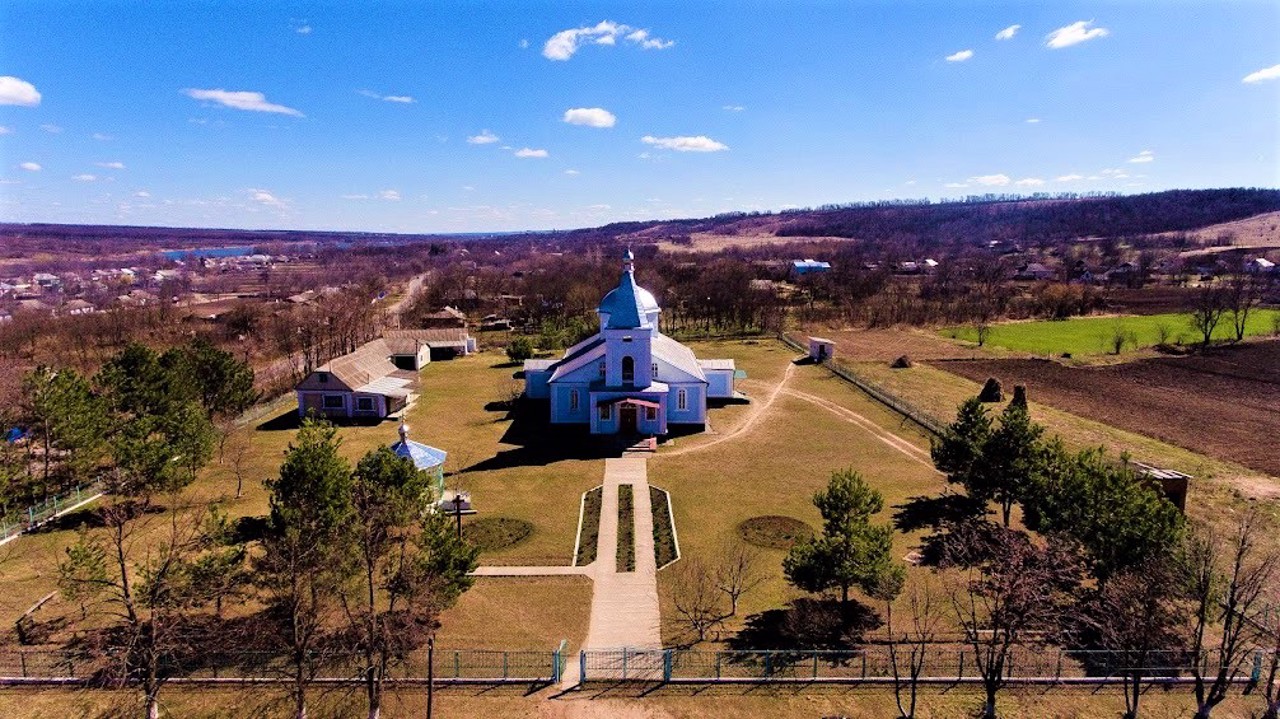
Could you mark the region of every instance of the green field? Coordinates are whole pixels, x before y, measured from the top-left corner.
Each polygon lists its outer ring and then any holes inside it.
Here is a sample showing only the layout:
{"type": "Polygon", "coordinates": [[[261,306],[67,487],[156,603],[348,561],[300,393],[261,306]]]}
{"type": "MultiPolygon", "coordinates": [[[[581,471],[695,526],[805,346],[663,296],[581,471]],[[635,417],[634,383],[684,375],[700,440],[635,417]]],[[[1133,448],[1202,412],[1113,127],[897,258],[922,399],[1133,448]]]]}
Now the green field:
{"type": "MultiPolygon", "coordinates": [[[[992,326],[986,345],[1019,352],[1059,356],[1066,353],[1076,356],[1099,355],[1113,352],[1112,340],[1118,328],[1128,336],[1123,352],[1129,352],[1158,345],[1162,326],[1167,329],[1167,342],[1171,344],[1193,345],[1199,341],[1199,333],[1191,327],[1190,313],[1169,313],[1143,316],[1094,317],[1007,323],[992,326]]],[[[1246,326],[1246,336],[1270,335],[1276,331],[1276,323],[1280,321],[1280,310],[1256,310],[1251,313],[1246,326]]],[[[940,332],[944,337],[977,343],[977,331],[971,326],[945,328],[940,332]]],[[[1220,340],[1234,339],[1234,329],[1228,314],[1214,331],[1214,338],[1220,340]]]]}

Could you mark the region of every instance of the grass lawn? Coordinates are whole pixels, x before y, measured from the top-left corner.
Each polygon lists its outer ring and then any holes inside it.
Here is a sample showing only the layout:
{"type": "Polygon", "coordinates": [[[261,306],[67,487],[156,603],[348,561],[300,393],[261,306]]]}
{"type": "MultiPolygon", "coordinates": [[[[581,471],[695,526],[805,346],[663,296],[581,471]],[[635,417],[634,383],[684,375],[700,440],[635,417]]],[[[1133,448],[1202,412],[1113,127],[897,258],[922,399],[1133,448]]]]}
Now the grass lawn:
{"type": "MultiPolygon", "coordinates": [[[[563,694],[556,687],[533,691],[521,686],[440,687],[435,696],[437,717],[523,717],[591,719],[643,717],[657,719],[717,719],[721,717],[767,717],[779,719],[808,719],[839,716],[851,719],[880,719],[897,716],[891,687],[790,686],[784,687],[673,685],[664,687],[621,685],[563,694]]],[[[69,716],[99,719],[135,716],[140,712],[134,692],[53,688],[31,689],[0,689],[0,715],[38,719],[64,719],[69,716]]],[[[165,715],[193,719],[267,719],[289,715],[289,704],[283,688],[246,691],[241,687],[184,687],[173,685],[162,690],[165,715]]],[[[1055,687],[1044,689],[1005,689],[998,699],[999,716],[1021,719],[1091,719],[1120,716],[1125,708],[1118,686],[1099,689],[1055,687]]],[[[981,704],[980,691],[971,686],[923,689],[916,716],[934,719],[971,719],[981,704]]],[[[317,691],[309,713],[312,719],[343,719],[364,714],[362,689],[357,685],[317,691]]],[[[1143,697],[1143,716],[1169,719],[1190,717],[1195,711],[1190,688],[1172,690],[1152,689],[1143,697]]],[[[425,690],[420,687],[389,687],[382,716],[388,719],[425,716],[425,690]]],[[[1214,716],[1232,719],[1261,715],[1262,704],[1259,693],[1246,697],[1235,692],[1214,711],[1214,716]]]]}
{"type": "MultiPolygon", "coordinates": [[[[1117,328],[1126,333],[1132,333],[1132,341],[1127,342],[1122,352],[1129,352],[1158,345],[1162,326],[1168,330],[1168,343],[1194,344],[1200,341],[1200,334],[1190,326],[1190,313],[1170,313],[1144,316],[1086,317],[1055,321],[1049,320],[1005,323],[993,325],[986,344],[1014,351],[1055,356],[1069,353],[1074,357],[1112,353],[1111,341],[1117,328]]],[[[1246,336],[1271,335],[1280,321],[1280,310],[1257,309],[1251,313],[1246,324],[1246,336]]],[[[977,343],[976,329],[969,326],[946,328],[940,332],[945,337],[977,343]]],[[[1228,314],[1215,329],[1214,338],[1221,340],[1234,339],[1234,329],[1228,314]]]]}
{"type": "Polygon", "coordinates": [[[562,639],[568,639],[570,651],[577,651],[586,637],[588,613],[582,609],[591,605],[592,582],[583,576],[528,578],[478,578],[472,588],[462,596],[458,603],[444,613],[437,646],[444,648],[475,648],[553,651],[562,639]]]}
{"type": "MultiPolygon", "coordinates": [[[[880,441],[867,431],[810,402],[785,394],[779,396],[767,414],[745,432],[705,450],[665,456],[662,450],[649,461],[649,480],[670,492],[683,558],[696,557],[713,564],[726,542],[739,542],[738,525],[746,519],[767,514],[794,517],[812,526],[821,526],[820,517],[811,500],[814,493],[825,486],[832,471],[852,466],[885,496],[885,510],[876,520],[888,522],[895,508],[913,496],[936,494],[944,485],[940,475],[880,441]]],[[[918,446],[927,447],[926,439],[885,409],[820,366],[796,366],[787,387],[821,397],[895,431],[918,446]]],[[[699,356],[730,356],[754,379],[740,383],[740,389],[760,403],[768,395],[763,380],[776,382],[797,354],[779,343],[722,345],[713,351],[694,345],[699,356]]],[[[727,630],[737,630],[743,617],[780,606],[801,594],[787,585],[781,573],[782,549],[762,549],[760,562],[768,577],[762,586],[742,599],[738,620],[731,620],[727,630]]],[[[659,572],[659,587],[663,605],[663,639],[670,645],[685,641],[671,603],[672,573],[659,572]]],[[[895,536],[895,554],[901,558],[913,549],[919,537],[900,534],[895,536]]],[[[712,414],[712,424],[719,433],[729,432],[733,425],[712,414]]],[[[673,449],[697,445],[700,439],[679,440],[673,449]]]]}

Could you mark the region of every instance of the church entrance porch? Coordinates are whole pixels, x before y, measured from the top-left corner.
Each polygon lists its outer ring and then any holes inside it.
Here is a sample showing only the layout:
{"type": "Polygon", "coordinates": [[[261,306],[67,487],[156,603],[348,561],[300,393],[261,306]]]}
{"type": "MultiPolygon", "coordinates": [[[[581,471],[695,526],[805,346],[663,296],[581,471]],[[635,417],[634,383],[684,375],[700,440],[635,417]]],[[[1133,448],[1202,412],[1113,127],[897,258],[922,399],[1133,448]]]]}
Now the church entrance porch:
{"type": "Polygon", "coordinates": [[[657,394],[642,397],[627,395],[610,395],[606,392],[599,392],[592,395],[594,410],[591,420],[591,434],[608,434],[628,437],[639,436],[659,436],[667,433],[666,416],[664,405],[665,396],[657,394]]]}

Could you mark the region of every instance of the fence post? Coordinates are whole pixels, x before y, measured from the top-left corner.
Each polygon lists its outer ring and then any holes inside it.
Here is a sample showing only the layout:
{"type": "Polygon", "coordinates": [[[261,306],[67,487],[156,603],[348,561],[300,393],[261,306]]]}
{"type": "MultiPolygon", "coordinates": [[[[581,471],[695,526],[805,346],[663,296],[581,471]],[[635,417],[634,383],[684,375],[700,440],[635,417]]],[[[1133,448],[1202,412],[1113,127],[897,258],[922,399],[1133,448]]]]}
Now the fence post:
{"type": "Polygon", "coordinates": [[[764,677],[767,678],[771,676],[772,672],[772,652],[768,650],[765,650],[765,664],[764,677]]]}
{"type": "Polygon", "coordinates": [[[817,650],[813,651],[812,666],[812,678],[816,680],[818,676],[819,655],[817,650]]]}
{"type": "Polygon", "coordinates": [[[553,684],[558,684],[560,681],[560,660],[561,650],[558,648],[552,652],[552,660],[553,662],[551,678],[553,684]]]}
{"type": "Polygon", "coordinates": [[[508,678],[508,654],[507,650],[502,652],[503,676],[504,680],[508,678]]]}
{"type": "Polygon", "coordinates": [[[715,675],[717,680],[721,680],[721,652],[716,650],[715,659],[715,675]]]}
{"type": "Polygon", "coordinates": [[[587,671],[586,650],[580,650],[579,662],[580,666],[579,681],[580,684],[586,681],[587,677],[587,671]]]}
{"type": "Polygon", "coordinates": [[[1253,659],[1253,665],[1250,677],[1250,683],[1255,686],[1260,682],[1263,662],[1263,658],[1261,650],[1256,650],[1253,659]]]}
{"type": "Polygon", "coordinates": [[[861,660],[861,671],[862,679],[866,679],[867,675],[867,658],[866,651],[864,650],[860,652],[861,660]]]}
{"type": "Polygon", "coordinates": [[[672,649],[666,649],[663,653],[663,682],[668,684],[671,680],[673,663],[672,658],[672,649]]]}
{"type": "Polygon", "coordinates": [[[1063,654],[1063,650],[1059,647],[1057,654],[1057,661],[1055,673],[1055,681],[1061,681],[1062,676],[1063,654]]]}
{"type": "Polygon", "coordinates": [[[959,664],[957,674],[957,680],[963,679],[964,675],[964,665],[965,653],[963,649],[959,653],[959,664]]]}
{"type": "Polygon", "coordinates": [[[454,679],[460,678],[460,650],[454,650],[454,679]]]}
{"type": "Polygon", "coordinates": [[[19,649],[19,654],[21,669],[21,673],[23,678],[27,678],[27,666],[26,661],[25,652],[19,649]]]}

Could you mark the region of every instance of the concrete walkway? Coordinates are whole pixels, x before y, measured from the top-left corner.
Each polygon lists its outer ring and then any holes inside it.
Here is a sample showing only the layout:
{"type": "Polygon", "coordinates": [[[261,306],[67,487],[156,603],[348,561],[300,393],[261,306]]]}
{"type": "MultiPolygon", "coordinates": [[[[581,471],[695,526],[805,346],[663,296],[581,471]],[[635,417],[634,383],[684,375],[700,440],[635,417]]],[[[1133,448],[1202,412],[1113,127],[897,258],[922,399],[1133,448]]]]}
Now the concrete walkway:
{"type": "Polygon", "coordinates": [[[637,458],[606,459],[606,464],[596,562],[590,565],[595,582],[589,627],[584,646],[586,650],[622,648],[655,649],[661,647],[660,617],[653,540],[652,515],[645,459],[637,458]],[[635,547],[635,571],[620,573],[617,563],[619,486],[632,485],[635,547]]]}

